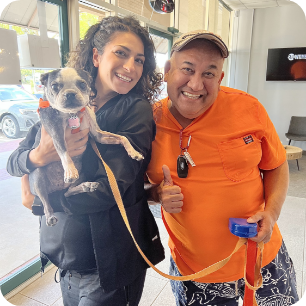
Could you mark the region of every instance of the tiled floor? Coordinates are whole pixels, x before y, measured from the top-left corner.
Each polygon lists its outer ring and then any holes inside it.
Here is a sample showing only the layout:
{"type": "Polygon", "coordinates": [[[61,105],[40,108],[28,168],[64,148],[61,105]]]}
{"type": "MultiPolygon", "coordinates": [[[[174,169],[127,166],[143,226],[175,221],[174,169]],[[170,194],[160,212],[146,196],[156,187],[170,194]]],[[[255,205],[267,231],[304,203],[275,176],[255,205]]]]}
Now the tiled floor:
{"type": "MultiPolygon", "coordinates": [[[[302,296],[306,289],[306,259],[305,241],[306,239],[306,200],[304,194],[295,193],[299,196],[294,196],[292,191],[294,187],[290,187],[289,192],[281,213],[278,223],[282,233],[290,255],[292,257],[296,270],[299,294],[302,296]]],[[[43,277],[38,279],[17,294],[8,301],[14,305],[29,306],[44,306],[49,305],[58,306],[62,306],[61,294],[59,284],[54,283],[54,274],[56,269],[52,268],[51,270],[45,273],[43,277]]],[[[169,281],[159,276],[154,270],[149,269],[146,280],[143,295],[139,306],[174,306],[175,302],[171,290],[169,281]]],[[[162,241],[165,247],[167,258],[161,263],[156,266],[163,271],[168,273],[169,261],[169,251],[167,245],[167,233],[160,218],[156,218],[160,231],[162,241]]],[[[290,167],[290,175],[300,175],[296,171],[294,163],[289,163],[290,167]]],[[[304,166],[302,163],[301,171],[306,172],[306,156],[303,156],[304,166]]],[[[306,306],[306,295],[302,301],[298,302],[299,306],[306,306]]],[[[305,192],[305,180],[301,186],[305,192]]],[[[292,183],[296,180],[293,176],[292,183]]]]}

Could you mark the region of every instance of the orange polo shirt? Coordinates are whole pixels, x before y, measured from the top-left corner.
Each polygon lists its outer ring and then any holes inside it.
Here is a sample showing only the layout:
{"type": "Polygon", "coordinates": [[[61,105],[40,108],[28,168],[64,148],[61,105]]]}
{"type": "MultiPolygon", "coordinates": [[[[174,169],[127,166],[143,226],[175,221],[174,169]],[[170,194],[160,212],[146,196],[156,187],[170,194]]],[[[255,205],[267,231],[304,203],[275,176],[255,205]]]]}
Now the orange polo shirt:
{"type": "MultiPolygon", "coordinates": [[[[195,167],[189,166],[188,178],[179,178],[176,170],[177,159],[181,152],[179,144],[179,133],[182,128],[170,112],[167,105],[168,98],[156,103],[153,108],[157,129],[156,139],[153,143],[152,157],[147,172],[150,182],[158,184],[163,180],[162,164],[166,164],[170,169],[174,184],[180,186],[184,196],[182,213],[170,214],[163,211],[164,221],[169,233],[169,247],[181,274],[185,275],[197,272],[227,257],[233,250],[239,238],[230,233],[228,226],[229,218],[247,218],[264,209],[264,194],[262,177],[259,169],[268,170],[276,168],[285,162],[286,154],[273,125],[264,108],[255,98],[241,91],[224,87],[221,87],[218,97],[212,106],[183,130],[183,147],[187,145],[188,136],[192,137],[188,151],[195,163],[195,167]]],[[[243,273],[245,249],[242,247],[222,269],[196,281],[205,282],[224,282],[233,281],[243,277],[243,273]]],[[[282,237],[276,224],[270,242],[265,245],[263,260],[263,266],[271,262],[275,257],[282,243],[282,237]]]]}

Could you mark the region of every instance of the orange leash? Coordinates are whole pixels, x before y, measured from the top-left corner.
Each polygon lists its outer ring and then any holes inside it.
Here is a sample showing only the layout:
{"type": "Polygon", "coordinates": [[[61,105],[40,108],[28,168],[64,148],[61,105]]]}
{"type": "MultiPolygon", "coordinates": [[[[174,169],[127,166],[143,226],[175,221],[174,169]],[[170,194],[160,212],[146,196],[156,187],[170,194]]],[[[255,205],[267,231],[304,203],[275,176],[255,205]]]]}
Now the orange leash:
{"type": "MultiPolygon", "coordinates": [[[[251,285],[254,286],[255,282],[255,268],[257,256],[257,243],[249,239],[248,238],[247,245],[247,251],[246,272],[246,278],[251,285]]],[[[254,301],[255,297],[255,292],[246,285],[245,286],[245,291],[244,295],[243,306],[253,306],[254,301]]]]}
{"type": "MultiPolygon", "coordinates": [[[[94,140],[90,137],[90,142],[94,151],[98,156],[101,160],[105,168],[111,189],[120,212],[128,230],[134,242],[136,247],[141,255],[148,265],[158,273],[168,279],[179,281],[187,281],[196,279],[201,278],[218,270],[223,267],[240,248],[247,243],[248,239],[239,237],[238,241],[232,253],[226,258],[200,271],[190,275],[180,276],[172,276],[165,273],[156,268],[149,260],[143,252],[139,246],[132,232],[126,213],[122,200],[120,192],[115,178],[113,173],[109,167],[104,161],[98,149],[94,140]]],[[[255,282],[260,284],[258,286],[249,284],[246,278],[246,271],[244,277],[247,287],[253,291],[258,289],[262,284],[262,278],[260,273],[259,280],[255,282]]],[[[263,242],[258,244],[260,252],[259,261],[257,260],[258,271],[260,270],[262,257],[263,247],[263,242]]],[[[246,262],[245,265],[246,268],[246,262]]]]}

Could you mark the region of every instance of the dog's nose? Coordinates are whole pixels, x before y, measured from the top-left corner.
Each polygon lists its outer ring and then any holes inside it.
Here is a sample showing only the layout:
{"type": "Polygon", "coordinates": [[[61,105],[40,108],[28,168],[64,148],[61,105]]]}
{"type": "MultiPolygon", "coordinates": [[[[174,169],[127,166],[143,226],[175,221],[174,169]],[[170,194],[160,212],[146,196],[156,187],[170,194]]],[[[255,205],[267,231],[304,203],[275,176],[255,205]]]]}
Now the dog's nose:
{"type": "Polygon", "coordinates": [[[65,96],[67,100],[74,99],[76,95],[76,93],[70,92],[68,93],[66,93],[65,96]]]}

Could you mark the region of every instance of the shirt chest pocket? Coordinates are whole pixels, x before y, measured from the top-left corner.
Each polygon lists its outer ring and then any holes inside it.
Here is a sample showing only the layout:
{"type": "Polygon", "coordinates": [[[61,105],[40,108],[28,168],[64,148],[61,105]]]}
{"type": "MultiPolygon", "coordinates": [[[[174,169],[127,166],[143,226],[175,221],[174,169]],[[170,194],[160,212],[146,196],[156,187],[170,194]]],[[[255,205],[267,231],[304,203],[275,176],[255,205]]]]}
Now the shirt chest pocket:
{"type": "Polygon", "coordinates": [[[262,156],[261,145],[261,141],[251,134],[230,141],[224,142],[218,144],[218,148],[222,163],[225,174],[229,179],[236,182],[241,181],[244,179],[254,171],[258,171],[258,165],[260,161],[262,156]]]}

